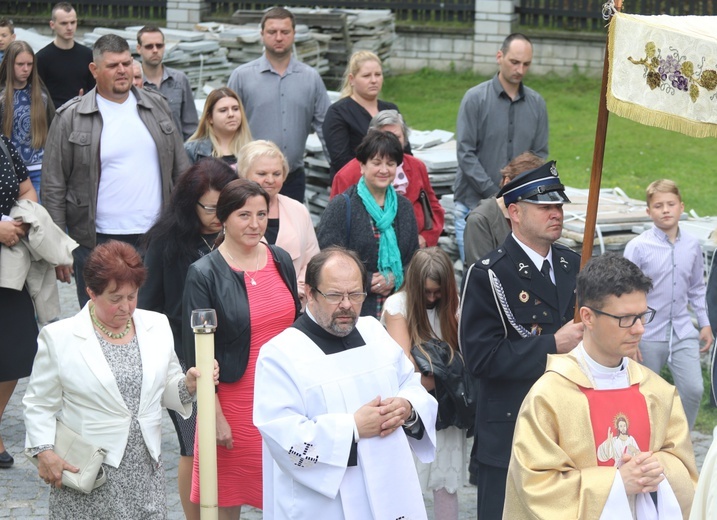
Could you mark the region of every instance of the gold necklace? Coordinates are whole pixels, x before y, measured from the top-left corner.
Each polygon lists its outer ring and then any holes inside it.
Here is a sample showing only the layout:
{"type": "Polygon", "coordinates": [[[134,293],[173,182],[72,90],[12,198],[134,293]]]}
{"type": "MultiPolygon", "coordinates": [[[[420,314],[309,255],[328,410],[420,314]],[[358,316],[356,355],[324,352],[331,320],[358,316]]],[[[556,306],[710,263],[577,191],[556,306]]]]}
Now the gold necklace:
{"type": "Polygon", "coordinates": [[[90,309],[90,315],[93,322],[98,329],[112,339],[121,339],[129,333],[131,329],[132,323],[132,319],[130,318],[128,319],[126,327],[124,331],[119,333],[114,333],[108,330],[99,320],[96,316],[95,311],[95,306],[91,304],[90,309]]]}
{"type": "Polygon", "coordinates": [[[216,244],[210,245],[201,233],[200,236],[208,248],[210,252],[212,252],[216,244]]]}
{"type": "MultiPolygon", "coordinates": [[[[256,286],[258,284],[254,278],[247,270],[242,271],[249,277],[252,286],[256,286]]],[[[241,268],[239,264],[233,257],[229,252],[228,248],[225,248],[225,251],[234,264],[238,267],[241,268]]],[[[259,267],[259,251],[257,247],[257,257],[255,270],[253,274],[255,275],[258,271],[259,267]]]]}

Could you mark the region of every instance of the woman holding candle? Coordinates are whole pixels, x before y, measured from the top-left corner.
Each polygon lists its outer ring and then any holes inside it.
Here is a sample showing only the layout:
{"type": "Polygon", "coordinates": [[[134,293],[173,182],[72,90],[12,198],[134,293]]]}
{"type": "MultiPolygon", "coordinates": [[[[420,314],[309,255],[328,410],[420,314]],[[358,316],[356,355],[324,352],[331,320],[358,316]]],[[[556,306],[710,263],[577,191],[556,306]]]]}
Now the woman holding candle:
{"type": "MultiPolygon", "coordinates": [[[[32,373],[23,402],[28,446],[38,459],[39,476],[52,487],[50,498],[50,518],[128,518],[161,519],[167,516],[164,474],[160,456],[162,405],[173,408],[185,417],[189,416],[199,374],[195,368],[190,368],[185,377],[175,354],[170,327],[166,317],[158,313],[136,309],[137,294],[147,274],[139,255],[131,245],[115,240],[96,246],[84,267],[84,275],[90,300],[76,316],[48,325],[41,331],[32,373]],[[64,424],[91,444],[105,449],[107,453],[103,465],[108,481],[87,495],[61,486],[62,470],[76,470],[53,452],[57,415],[64,424]]],[[[218,368],[214,369],[214,379],[218,382],[218,368]]]]}
{"type": "MultiPolygon", "coordinates": [[[[216,310],[218,323],[215,336],[215,354],[222,372],[217,395],[217,465],[219,496],[219,517],[223,519],[239,519],[243,504],[262,509],[262,458],[261,437],[252,420],[255,364],[261,346],[293,323],[300,311],[296,276],[290,255],[280,248],[262,241],[267,226],[270,198],[267,192],[256,183],[245,179],[229,182],[218,198],[216,214],[223,227],[216,249],[189,267],[183,296],[183,343],[185,360],[192,365],[195,358],[190,318],[193,309],[212,308],[216,310]]],[[[198,458],[196,448],[191,500],[199,502],[198,458]]]]}
{"type": "Polygon", "coordinates": [[[331,245],[339,245],[356,251],[363,260],[369,275],[369,293],[362,306],[361,315],[370,315],[379,318],[385,299],[401,286],[405,269],[418,246],[418,234],[416,221],[410,201],[395,191],[393,184],[397,166],[403,162],[403,151],[398,138],[390,132],[371,131],[364,139],[356,150],[356,155],[361,171],[361,177],[358,183],[330,201],[322,216],[317,232],[319,244],[322,249],[331,245]]]}
{"type": "Polygon", "coordinates": [[[188,139],[184,146],[190,160],[193,164],[204,157],[215,157],[223,160],[232,166],[236,164],[241,147],[252,140],[251,134],[242,102],[234,91],[225,87],[213,90],[208,96],[196,132],[188,139]]]}
{"type": "Polygon", "coordinates": [[[248,144],[241,149],[237,170],[241,177],[257,182],[270,196],[268,222],[264,238],[267,243],[277,245],[290,254],[297,276],[299,298],[304,302],[304,279],[306,267],[310,259],[319,252],[319,248],[310,214],[304,205],[279,193],[288,174],[288,163],[277,145],[267,140],[257,140],[248,144]]]}
{"type": "MultiPolygon", "coordinates": [[[[182,297],[188,268],[195,261],[214,250],[216,238],[222,227],[216,215],[217,202],[221,191],[229,182],[236,179],[236,174],[232,168],[220,159],[204,158],[190,167],[178,180],[172,192],[172,198],[153,227],[144,236],[146,250],[145,261],[148,271],[147,281],[138,295],[138,307],[163,313],[168,317],[174,339],[174,347],[184,370],[187,366],[182,351],[182,297]]],[[[178,469],[179,494],[187,520],[199,520],[199,505],[191,503],[190,497],[196,424],[196,404],[194,404],[191,416],[186,420],[173,410],[168,411],[177,432],[181,454],[178,469]]]]}

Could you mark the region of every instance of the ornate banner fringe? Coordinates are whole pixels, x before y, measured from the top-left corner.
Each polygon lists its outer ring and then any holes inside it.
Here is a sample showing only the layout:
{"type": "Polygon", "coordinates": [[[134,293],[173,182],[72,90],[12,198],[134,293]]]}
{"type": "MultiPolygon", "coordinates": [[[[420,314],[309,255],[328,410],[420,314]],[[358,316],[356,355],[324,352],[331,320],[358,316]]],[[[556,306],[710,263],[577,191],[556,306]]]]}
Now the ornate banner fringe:
{"type": "Polygon", "coordinates": [[[703,17],[639,16],[616,13],[610,24],[608,45],[609,59],[609,71],[607,95],[607,107],[609,111],[642,124],[674,131],[695,137],[717,137],[717,17],[703,17]]]}

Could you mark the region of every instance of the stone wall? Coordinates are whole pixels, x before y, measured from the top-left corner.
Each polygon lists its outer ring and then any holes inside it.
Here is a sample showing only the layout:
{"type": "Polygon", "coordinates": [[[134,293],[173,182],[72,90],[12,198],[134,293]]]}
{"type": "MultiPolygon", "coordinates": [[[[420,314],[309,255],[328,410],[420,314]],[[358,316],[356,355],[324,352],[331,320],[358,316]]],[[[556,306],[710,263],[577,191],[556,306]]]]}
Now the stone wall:
{"type": "Polygon", "coordinates": [[[473,30],[469,28],[445,30],[421,27],[405,27],[399,26],[396,28],[397,38],[392,45],[392,56],[390,60],[390,70],[399,72],[414,71],[427,67],[438,70],[448,70],[453,67],[457,70],[468,70],[472,68],[474,52],[473,30]]]}
{"type": "MultiPolygon", "coordinates": [[[[399,27],[397,29],[397,39],[393,44],[390,68],[392,72],[411,72],[426,67],[438,70],[472,70],[481,74],[491,74],[496,71],[495,55],[502,40],[487,42],[477,42],[473,40],[473,31],[469,29],[428,29],[421,27],[399,27]]],[[[534,44],[534,56],[530,73],[537,74],[555,73],[563,76],[571,74],[576,70],[589,76],[599,76],[602,72],[606,38],[605,34],[551,33],[527,32],[534,44]]]]}

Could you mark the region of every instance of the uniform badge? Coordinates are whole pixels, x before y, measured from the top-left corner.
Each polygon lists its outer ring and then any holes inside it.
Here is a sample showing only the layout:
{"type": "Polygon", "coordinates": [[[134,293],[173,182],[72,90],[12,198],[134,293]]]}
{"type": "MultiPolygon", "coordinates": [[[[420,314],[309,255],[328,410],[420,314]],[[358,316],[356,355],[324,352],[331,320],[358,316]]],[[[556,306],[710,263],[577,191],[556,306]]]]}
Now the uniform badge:
{"type": "Polygon", "coordinates": [[[542,327],[537,324],[533,324],[531,327],[531,329],[530,334],[533,336],[537,336],[541,335],[542,329],[542,327]]]}
{"type": "Polygon", "coordinates": [[[520,262],[517,267],[518,267],[518,272],[522,275],[528,277],[530,274],[530,266],[527,264],[520,262]]]}
{"type": "Polygon", "coordinates": [[[490,261],[489,259],[485,259],[481,261],[482,264],[487,266],[488,264],[489,266],[490,261]]]}
{"type": "Polygon", "coordinates": [[[550,168],[550,174],[556,177],[558,176],[558,172],[554,162],[550,168]]]}
{"type": "Polygon", "coordinates": [[[529,299],[529,294],[525,291],[521,291],[519,295],[519,301],[522,303],[527,303],[529,299]]]}
{"type": "Polygon", "coordinates": [[[561,256],[560,259],[560,264],[562,268],[566,271],[569,269],[569,263],[565,258],[561,256]]]}

